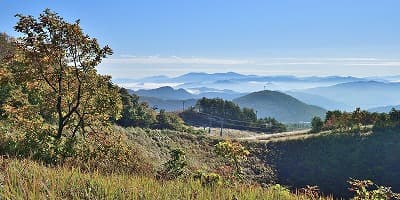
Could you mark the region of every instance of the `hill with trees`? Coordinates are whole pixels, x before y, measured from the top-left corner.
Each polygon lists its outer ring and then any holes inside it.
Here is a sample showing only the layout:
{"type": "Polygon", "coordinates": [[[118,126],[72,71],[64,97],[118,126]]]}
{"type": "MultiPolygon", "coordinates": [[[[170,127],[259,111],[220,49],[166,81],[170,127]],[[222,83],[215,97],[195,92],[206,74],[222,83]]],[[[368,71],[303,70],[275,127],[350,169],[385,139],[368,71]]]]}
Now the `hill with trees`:
{"type": "Polygon", "coordinates": [[[310,122],[313,117],[316,116],[323,117],[326,111],[322,108],[315,106],[306,104],[300,101],[295,98],[283,93],[275,91],[264,90],[264,91],[255,92],[239,98],[232,101],[243,107],[251,108],[257,111],[257,116],[264,117],[272,117],[282,122],[310,122]]]}
{"type": "Polygon", "coordinates": [[[235,129],[242,130],[247,130],[259,132],[268,133],[282,132],[286,130],[285,124],[284,125],[273,118],[268,117],[262,118],[258,118],[254,110],[250,108],[240,107],[235,103],[231,101],[225,100],[218,98],[211,99],[203,98],[198,100],[195,107],[187,110],[180,114],[183,120],[188,124],[197,126],[210,127],[222,127],[235,129]]]}

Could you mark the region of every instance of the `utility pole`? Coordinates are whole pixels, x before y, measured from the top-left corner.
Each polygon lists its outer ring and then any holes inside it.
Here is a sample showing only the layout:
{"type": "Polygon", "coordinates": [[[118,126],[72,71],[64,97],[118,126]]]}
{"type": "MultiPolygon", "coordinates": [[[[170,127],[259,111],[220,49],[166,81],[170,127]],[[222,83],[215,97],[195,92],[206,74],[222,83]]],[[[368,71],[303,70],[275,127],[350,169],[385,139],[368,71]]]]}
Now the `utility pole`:
{"type": "Polygon", "coordinates": [[[209,124],[208,131],[209,135],[211,132],[211,128],[212,122],[210,116],[209,118],[209,124]]]}
{"type": "Polygon", "coordinates": [[[221,124],[220,135],[222,138],[223,127],[224,119],[221,119],[221,124]]]}
{"type": "Polygon", "coordinates": [[[264,84],[264,92],[266,90],[266,86],[264,84]]]}
{"type": "Polygon", "coordinates": [[[225,115],[225,102],[224,100],[222,107],[223,105],[222,110],[223,118],[221,118],[221,124],[220,135],[222,138],[223,126],[225,115]]]}
{"type": "Polygon", "coordinates": [[[185,108],[185,101],[183,99],[182,104],[182,112],[184,112],[185,108]]]}

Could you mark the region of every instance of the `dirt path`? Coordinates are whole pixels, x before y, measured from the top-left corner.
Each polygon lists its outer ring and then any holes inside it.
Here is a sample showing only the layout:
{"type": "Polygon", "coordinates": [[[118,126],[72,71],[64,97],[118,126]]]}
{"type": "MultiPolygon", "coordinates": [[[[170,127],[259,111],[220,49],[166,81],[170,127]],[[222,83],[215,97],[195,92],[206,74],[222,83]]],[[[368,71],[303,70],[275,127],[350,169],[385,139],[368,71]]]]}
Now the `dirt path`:
{"type": "Polygon", "coordinates": [[[239,140],[259,141],[268,141],[278,139],[292,139],[304,137],[313,136],[318,135],[316,134],[309,134],[310,129],[304,129],[306,130],[301,130],[295,131],[285,132],[270,134],[260,135],[256,135],[247,137],[237,138],[239,140]]]}

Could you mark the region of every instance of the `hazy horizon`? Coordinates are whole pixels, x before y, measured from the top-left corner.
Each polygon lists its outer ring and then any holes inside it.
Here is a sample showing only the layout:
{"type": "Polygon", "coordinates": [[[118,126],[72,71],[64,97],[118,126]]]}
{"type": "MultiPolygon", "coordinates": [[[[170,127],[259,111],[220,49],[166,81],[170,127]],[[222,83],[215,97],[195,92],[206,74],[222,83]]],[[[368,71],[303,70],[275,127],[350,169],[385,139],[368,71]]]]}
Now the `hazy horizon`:
{"type": "Polygon", "coordinates": [[[324,2],[313,0],[297,1],[255,1],[251,2],[219,1],[211,1],[191,2],[175,0],[171,1],[118,1],[118,3],[103,1],[90,2],[73,0],[67,2],[46,0],[34,2],[30,1],[17,0],[15,1],[0,1],[2,6],[0,14],[0,32],[5,32],[13,36],[19,36],[12,28],[18,19],[13,16],[18,13],[37,16],[46,8],[50,8],[71,22],[80,19],[84,32],[97,39],[103,45],[108,44],[114,51],[114,55],[104,61],[99,68],[100,73],[111,75],[115,78],[139,78],[158,75],[175,76],[190,72],[206,72],[211,73],[232,71],[245,74],[270,75],[323,76],[335,75],[364,77],[400,74],[400,31],[398,9],[400,2],[395,0],[373,1],[360,0],[354,1],[341,0],[332,2],[324,2]]]}

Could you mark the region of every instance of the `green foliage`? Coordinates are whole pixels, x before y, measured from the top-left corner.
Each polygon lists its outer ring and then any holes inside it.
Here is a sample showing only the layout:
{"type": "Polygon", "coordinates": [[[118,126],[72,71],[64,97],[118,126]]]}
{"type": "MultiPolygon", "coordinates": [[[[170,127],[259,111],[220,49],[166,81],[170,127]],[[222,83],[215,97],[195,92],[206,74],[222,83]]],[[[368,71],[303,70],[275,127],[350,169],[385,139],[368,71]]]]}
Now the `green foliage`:
{"type": "Polygon", "coordinates": [[[76,142],[76,138],[68,138],[56,139],[45,132],[26,132],[23,134],[14,131],[10,134],[4,135],[1,139],[0,148],[3,155],[5,155],[20,158],[29,158],[43,162],[47,164],[55,165],[59,164],[64,163],[67,158],[75,155],[76,151],[75,146],[76,142]]]}
{"type": "Polygon", "coordinates": [[[152,175],[154,170],[152,162],[144,156],[142,152],[129,140],[125,134],[117,131],[111,131],[105,134],[103,134],[94,132],[88,133],[87,137],[81,138],[75,147],[77,153],[66,160],[65,164],[71,166],[79,167],[83,170],[90,171],[97,171],[108,174],[114,173],[123,174],[129,174],[152,175]]]}
{"type": "Polygon", "coordinates": [[[321,131],[323,127],[323,122],[321,118],[319,117],[314,117],[311,122],[312,129],[311,130],[312,133],[316,133],[321,131]]]}
{"type": "Polygon", "coordinates": [[[240,179],[242,178],[242,167],[240,166],[241,162],[243,162],[249,156],[250,152],[243,147],[240,143],[236,142],[225,141],[223,142],[219,142],[219,143],[215,145],[215,150],[216,154],[222,157],[226,160],[229,165],[233,166],[235,170],[233,176],[240,179]]]}
{"type": "MultiPolygon", "coordinates": [[[[122,106],[117,88],[111,82],[111,77],[97,74],[96,66],[101,62],[103,58],[112,53],[111,49],[107,46],[101,48],[96,39],[90,37],[84,33],[80,27],[79,20],[73,23],[69,23],[47,8],[37,19],[32,16],[16,15],[19,20],[14,28],[23,36],[17,39],[17,50],[11,60],[1,67],[3,72],[7,72],[7,80],[13,84],[7,84],[11,89],[2,107],[8,120],[20,128],[30,131],[32,123],[45,126],[46,133],[59,139],[63,137],[74,137],[78,134],[82,134],[87,130],[94,127],[107,126],[110,118],[118,118],[122,106]]],[[[39,127],[39,133],[43,128],[39,127]]]]}
{"type": "Polygon", "coordinates": [[[156,118],[157,120],[156,124],[153,125],[153,128],[162,129],[179,130],[177,131],[185,129],[184,122],[177,114],[173,113],[166,112],[165,110],[160,110],[156,118]]]}
{"type": "Polygon", "coordinates": [[[268,187],[269,190],[274,191],[275,196],[271,199],[282,199],[289,198],[291,194],[289,189],[288,188],[283,186],[279,184],[274,184],[276,185],[272,185],[268,187]]]}
{"type": "Polygon", "coordinates": [[[12,129],[14,128],[1,123],[0,151],[2,155],[19,158],[28,158],[54,166],[59,165],[77,167],[87,171],[97,171],[103,173],[114,173],[143,174],[152,173],[152,166],[149,162],[127,137],[125,134],[114,130],[110,130],[106,133],[92,132],[88,133],[86,137],[80,136],[72,138],[66,138],[57,139],[44,132],[24,132],[22,133],[12,129]]]}
{"type": "Polygon", "coordinates": [[[183,150],[179,149],[174,149],[170,151],[170,153],[171,159],[167,162],[164,164],[164,168],[163,170],[159,172],[158,177],[162,179],[170,180],[178,178],[184,175],[185,169],[187,165],[187,161],[186,158],[185,153],[183,150]]]}
{"type": "Polygon", "coordinates": [[[145,128],[166,129],[182,131],[187,130],[193,132],[193,130],[189,130],[184,124],[184,122],[177,114],[168,112],[164,110],[160,110],[157,114],[153,109],[149,108],[148,103],[140,103],[137,95],[133,94],[129,94],[127,90],[123,88],[120,88],[119,93],[121,97],[123,105],[122,116],[119,120],[115,120],[117,124],[126,127],[140,127],[145,128]]]}
{"type": "Polygon", "coordinates": [[[180,115],[188,124],[200,126],[219,127],[223,124],[223,127],[241,130],[247,130],[259,132],[271,133],[278,132],[282,132],[286,130],[285,125],[279,122],[273,118],[267,117],[262,119],[258,119],[254,110],[249,108],[241,108],[236,104],[234,102],[217,98],[212,99],[204,98],[197,101],[196,106],[199,111],[198,113],[195,108],[187,110],[180,114],[180,115]]]}
{"type": "Polygon", "coordinates": [[[358,108],[352,112],[344,112],[336,110],[327,112],[325,120],[323,127],[324,130],[331,130],[339,132],[347,132],[358,133],[370,131],[370,129],[366,126],[373,126],[373,130],[383,130],[392,128],[395,129],[400,127],[400,111],[393,108],[389,114],[383,113],[372,113],[358,108]]]}
{"type": "Polygon", "coordinates": [[[5,63],[7,59],[8,59],[13,56],[16,50],[16,47],[14,39],[6,34],[7,33],[0,33],[0,64],[5,63]]]}
{"type": "Polygon", "coordinates": [[[372,181],[368,180],[364,180],[350,179],[351,180],[347,182],[350,184],[350,188],[349,188],[354,194],[353,200],[383,200],[400,199],[400,194],[396,193],[393,192],[390,187],[387,187],[375,185],[372,181]]]}
{"type": "Polygon", "coordinates": [[[211,187],[218,186],[223,184],[222,178],[219,174],[213,173],[207,173],[203,171],[199,170],[198,170],[194,173],[193,178],[194,180],[198,180],[201,184],[202,186],[211,187]]]}
{"type": "Polygon", "coordinates": [[[129,94],[125,88],[120,88],[119,91],[122,100],[123,108],[121,115],[122,115],[120,119],[116,120],[116,124],[126,127],[137,127],[148,128],[152,126],[156,123],[156,113],[153,109],[149,108],[146,103],[140,103],[137,95],[133,94],[129,94]]]}

